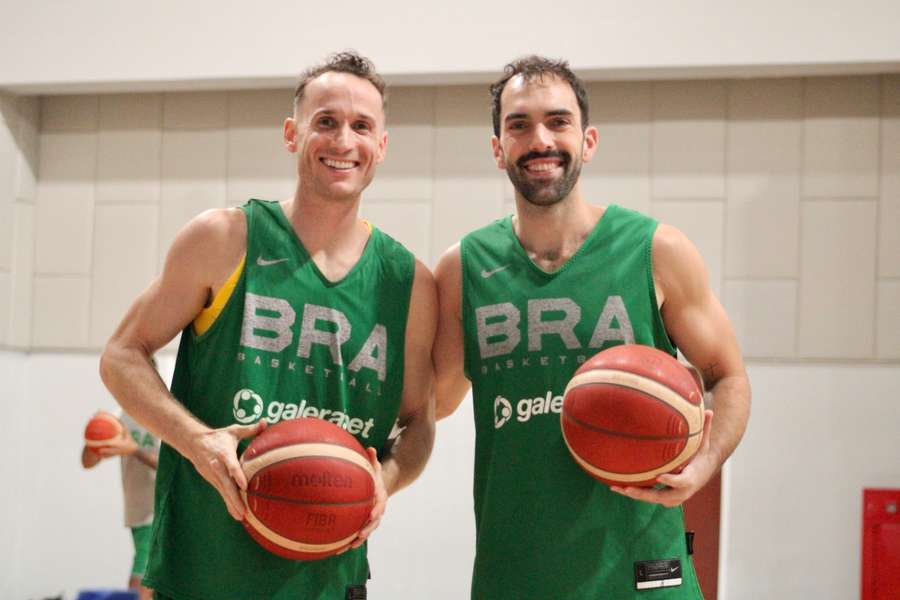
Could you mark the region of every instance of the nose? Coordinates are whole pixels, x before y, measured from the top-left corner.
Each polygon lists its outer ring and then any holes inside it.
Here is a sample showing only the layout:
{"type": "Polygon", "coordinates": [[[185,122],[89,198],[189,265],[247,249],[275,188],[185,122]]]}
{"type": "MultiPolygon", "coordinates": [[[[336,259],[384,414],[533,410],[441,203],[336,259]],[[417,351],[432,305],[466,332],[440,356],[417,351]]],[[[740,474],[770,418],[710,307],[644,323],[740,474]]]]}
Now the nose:
{"type": "Polygon", "coordinates": [[[531,149],[533,150],[544,151],[553,147],[553,139],[552,132],[546,127],[539,122],[534,129],[534,134],[531,140],[531,149]]]}
{"type": "Polygon", "coordinates": [[[335,149],[339,151],[345,151],[350,149],[350,140],[352,133],[349,124],[344,123],[335,129],[334,137],[333,137],[335,149]]]}

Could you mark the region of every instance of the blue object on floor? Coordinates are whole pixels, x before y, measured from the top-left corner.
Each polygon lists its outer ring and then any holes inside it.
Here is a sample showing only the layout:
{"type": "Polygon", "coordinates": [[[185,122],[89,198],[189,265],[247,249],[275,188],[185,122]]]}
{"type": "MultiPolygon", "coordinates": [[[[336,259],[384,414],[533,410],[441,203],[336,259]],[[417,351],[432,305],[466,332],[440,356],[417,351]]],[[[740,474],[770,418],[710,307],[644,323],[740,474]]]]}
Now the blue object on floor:
{"type": "Polygon", "coordinates": [[[102,589],[98,590],[81,590],[75,600],[138,600],[138,595],[136,591],[130,590],[107,590],[102,589]]]}

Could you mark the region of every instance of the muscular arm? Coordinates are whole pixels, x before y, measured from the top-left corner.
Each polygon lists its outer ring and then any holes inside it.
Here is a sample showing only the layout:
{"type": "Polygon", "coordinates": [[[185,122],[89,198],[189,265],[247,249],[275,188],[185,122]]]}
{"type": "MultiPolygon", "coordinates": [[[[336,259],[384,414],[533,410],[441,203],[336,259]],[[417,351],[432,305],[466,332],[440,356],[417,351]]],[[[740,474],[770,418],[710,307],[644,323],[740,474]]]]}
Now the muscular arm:
{"type": "Polygon", "coordinates": [[[461,314],[462,282],[460,248],[458,243],[446,251],[440,260],[435,270],[438,293],[439,309],[438,325],[433,354],[435,373],[436,418],[439,420],[452,414],[463,400],[470,387],[470,383],[464,373],[464,346],[461,314]]]}
{"type": "Polygon", "coordinates": [[[398,424],[402,429],[400,436],[396,439],[382,465],[386,489],[389,495],[412,483],[422,472],[433,447],[435,426],[433,386],[433,366],[431,360],[431,351],[435,335],[437,314],[437,300],[433,277],[422,263],[417,260],[406,333],[404,376],[403,392],[398,424]]]}
{"type": "Polygon", "coordinates": [[[388,497],[413,482],[422,472],[432,450],[435,432],[435,420],[431,352],[435,334],[437,314],[437,298],[432,274],[417,260],[407,322],[404,355],[404,382],[398,424],[402,429],[380,466],[377,460],[375,449],[369,448],[370,458],[380,478],[376,478],[376,500],[369,521],[359,534],[352,547],[359,547],[378,526],[383,515],[388,497]]]}
{"type": "Polygon", "coordinates": [[[673,506],[682,503],[704,486],[736,448],[746,428],[749,416],[751,391],[742,358],[731,323],[709,284],[702,258],[693,244],[678,229],[660,224],[653,241],[654,278],[662,316],[668,334],[690,363],[700,370],[707,389],[712,393],[714,414],[708,410],[703,444],[689,465],[679,475],[662,475],[658,480],[669,487],[664,490],[632,488],[614,488],[633,498],[673,506]]]}
{"type": "Polygon", "coordinates": [[[235,485],[247,485],[234,453],[238,437],[250,436],[263,425],[247,428],[233,427],[214,431],[197,419],[170,395],[159,375],[150,363],[150,357],[192,321],[239,263],[246,247],[246,224],[242,213],[236,209],[209,211],[195,218],[179,233],[168,254],[162,274],[138,297],[109,341],[101,357],[100,372],[104,383],[126,412],[192,462],[200,474],[221,493],[232,516],[241,520],[244,508],[235,485]]]}

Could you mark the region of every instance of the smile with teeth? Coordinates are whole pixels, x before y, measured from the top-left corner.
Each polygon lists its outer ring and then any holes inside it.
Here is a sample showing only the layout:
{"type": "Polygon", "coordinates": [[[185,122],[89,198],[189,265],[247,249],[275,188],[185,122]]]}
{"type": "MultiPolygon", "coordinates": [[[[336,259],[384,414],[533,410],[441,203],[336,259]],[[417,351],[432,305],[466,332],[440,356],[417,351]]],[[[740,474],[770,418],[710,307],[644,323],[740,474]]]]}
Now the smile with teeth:
{"type": "Polygon", "coordinates": [[[321,158],[320,161],[327,166],[334,169],[343,170],[351,169],[357,165],[357,163],[350,161],[345,161],[333,159],[325,158],[321,158]]]}
{"type": "Polygon", "coordinates": [[[555,162],[542,162],[530,163],[525,165],[526,170],[533,172],[548,172],[557,168],[561,166],[561,163],[553,161],[555,162]]]}

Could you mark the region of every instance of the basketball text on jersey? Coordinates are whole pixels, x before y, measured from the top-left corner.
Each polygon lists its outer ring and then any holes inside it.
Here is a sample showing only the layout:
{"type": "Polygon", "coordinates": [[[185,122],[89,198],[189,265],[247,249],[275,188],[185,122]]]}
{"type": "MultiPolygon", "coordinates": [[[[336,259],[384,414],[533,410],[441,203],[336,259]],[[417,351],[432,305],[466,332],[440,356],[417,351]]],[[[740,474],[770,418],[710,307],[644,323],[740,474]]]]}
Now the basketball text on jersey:
{"type": "Polygon", "coordinates": [[[342,346],[352,338],[353,326],[344,313],[334,308],[307,303],[303,305],[295,352],[288,350],[295,340],[296,312],[286,299],[259,295],[247,292],[245,296],[245,305],[241,333],[241,349],[236,356],[239,362],[249,362],[275,369],[283,368],[309,376],[325,378],[334,377],[363,392],[380,395],[382,382],[387,379],[387,350],[388,332],[386,326],[376,323],[357,353],[346,366],[342,346]],[[309,360],[315,345],[326,348],[334,369],[319,367],[296,360],[309,360]],[[277,356],[249,356],[247,350],[257,350],[277,356]],[[371,373],[378,382],[371,381],[372,377],[356,379],[364,369],[371,373]],[[345,370],[352,371],[351,375],[345,374],[345,370]]]}
{"type": "MultiPolygon", "coordinates": [[[[475,309],[476,324],[479,350],[481,359],[498,359],[489,364],[484,362],[481,367],[482,374],[487,374],[492,370],[539,367],[564,363],[572,358],[579,363],[584,362],[588,356],[580,355],[572,357],[566,355],[526,357],[518,360],[500,358],[515,351],[525,337],[529,352],[543,352],[543,336],[556,335],[561,339],[567,350],[576,350],[586,347],[576,334],[575,329],[581,320],[582,308],[573,299],[563,298],[530,299],[527,303],[525,329],[523,336],[521,310],[509,302],[482,306],[475,309]]],[[[607,296],[605,304],[586,346],[591,349],[600,349],[608,342],[634,343],[634,334],[629,315],[622,297],[617,295],[607,296]]]]}
{"type": "Polygon", "coordinates": [[[233,395],[233,414],[236,422],[243,424],[251,424],[263,418],[271,425],[281,421],[303,417],[317,418],[328,421],[346,430],[350,433],[368,439],[370,431],[375,424],[374,418],[364,420],[341,411],[309,406],[306,399],[301,399],[299,403],[283,402],[276,400],[264,401],[260,395],[250,389],[240,389],[233,395]]]}

